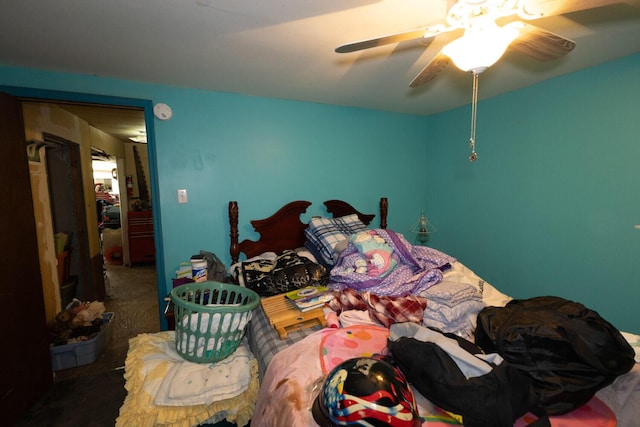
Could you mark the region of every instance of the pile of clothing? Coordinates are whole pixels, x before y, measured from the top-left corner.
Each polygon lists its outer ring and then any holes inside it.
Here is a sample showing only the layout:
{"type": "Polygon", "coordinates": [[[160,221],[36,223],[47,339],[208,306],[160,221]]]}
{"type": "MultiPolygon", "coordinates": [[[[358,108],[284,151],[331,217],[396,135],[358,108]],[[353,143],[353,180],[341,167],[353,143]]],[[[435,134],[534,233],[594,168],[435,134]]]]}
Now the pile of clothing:
{"type": "Polygon", "coordinates": [[[99,333],[104,324],[103,315],[105,311],[104,303],[99,301],[87,302],[83,302],[75,298],[64,309],[56,315],[54,320],[48,324],[49,338],[50,343],[55,346],[90,340],[99,333]]]}
{"type": "Polygon", "coordinates": [[[482,299],[482,291],[469,284],[445,279],[421,293],[422,297],[426,298],[428,302],[423,314],[423,324],[440,330],[446,333],[451,333],[469,339],[475,330],[477,314],[486,306],[482,299]]]}

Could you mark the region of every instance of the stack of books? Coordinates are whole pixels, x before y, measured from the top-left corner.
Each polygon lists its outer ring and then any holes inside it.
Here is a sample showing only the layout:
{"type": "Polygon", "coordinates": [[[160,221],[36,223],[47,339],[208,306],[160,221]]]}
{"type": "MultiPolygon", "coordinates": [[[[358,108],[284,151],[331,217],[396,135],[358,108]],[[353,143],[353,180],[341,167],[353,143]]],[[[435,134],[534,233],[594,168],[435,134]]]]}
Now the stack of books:
{"type": "Polygon", "coordinates": [[[328,290],[328,288],[321,286],[310,286],[303,288],[285,293],[285,295],[299,310],[304,312],[322,307],[334,298],[333,293],[328,290]]]}

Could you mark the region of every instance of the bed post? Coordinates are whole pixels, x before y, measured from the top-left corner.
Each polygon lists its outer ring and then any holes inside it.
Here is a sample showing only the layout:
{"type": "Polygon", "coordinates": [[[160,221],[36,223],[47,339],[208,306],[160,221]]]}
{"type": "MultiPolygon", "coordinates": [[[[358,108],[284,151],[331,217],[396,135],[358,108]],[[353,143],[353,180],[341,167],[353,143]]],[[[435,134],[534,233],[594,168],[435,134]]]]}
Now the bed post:
{"type": "Polygon", "coordinates": [[[238,262],[239,256],[239,248],[238,217],[238,207],[236,201],[230,201],[228,209],[229,214],[230,234],[231,243],[230,244],[230,252],[233,265],[238,262]]]}
{"type": "Polygon", "coordinates": [[[388,204],[388,200],[385,196],[380,199],[380,228],[382,229],[386,229],[387,227],[387,220],[388,204]]]}

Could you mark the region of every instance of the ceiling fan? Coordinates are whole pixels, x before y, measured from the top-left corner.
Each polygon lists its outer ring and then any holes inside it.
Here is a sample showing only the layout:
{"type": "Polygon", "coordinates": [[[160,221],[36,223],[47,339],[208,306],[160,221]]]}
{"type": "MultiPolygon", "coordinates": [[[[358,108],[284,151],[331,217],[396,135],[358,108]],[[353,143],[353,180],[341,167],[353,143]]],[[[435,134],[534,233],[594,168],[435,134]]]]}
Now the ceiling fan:
{"type": "Polygon", "coordinates": [[[574,49],[576,43],[567,38],[522,21],[528,21],[620,3],[620,0],[464,0],[450,1],[445,23],[421,28],[405,32],[345,44],[334,49],[338,53],[348,53],[411,40],[422,39],[429,43],[439,36],[453,38],[420,72],[410,83],[410,87],[418,87],[431,81],[452,62],[460,69],[473,74],[471,154],[470,160],[475,161],[477,157],[475,150],[475,112],[477,100],[477,89],[478,75],[497,62],[508,48],[512,49],[540,61],[549,61],[562,57],[574,49]],[[500,26],[501,21],[506,21],[512,17],[512,21],[500,26]]]}
{"type": "Polygon", "coordinates": [[[572,51],[575,46],[574,42],[562,36],[523,22],[620,3],[622,0],[459,0],[454,2],[450,2],[445,23],[400,33],[345,44],[334,49],[338,53],[348,53],[411,40],[422,39],[429,42],[441,35],[463,31],[463,35],[447,44],[413,80],[409,86],[415,87],[425,84],[437,76],[451,61],[463,71],[480,73],[497,61],[508,47],[512,49],[541,61],[549,61],[565,55],[572,51]],[[497,21],[514,16],[521,19],[499,26],[497,21]]]}

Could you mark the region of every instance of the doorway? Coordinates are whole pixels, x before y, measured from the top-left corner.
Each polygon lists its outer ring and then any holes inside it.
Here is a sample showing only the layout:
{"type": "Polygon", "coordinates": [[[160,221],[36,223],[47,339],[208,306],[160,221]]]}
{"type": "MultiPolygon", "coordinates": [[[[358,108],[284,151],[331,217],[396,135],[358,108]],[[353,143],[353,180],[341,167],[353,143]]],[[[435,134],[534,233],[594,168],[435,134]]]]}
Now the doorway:
{"type": "MultiPolygon", "coordinates": [[[[144,132],[147,141],[146,145],[148,172],[148,191],[152,200],[159,200],[156,153],[154,127],[153,104],[152,100],[90,94],[8,86],[0,86],[0,91],[8,93],[22,101],[50,102],[70,108],[90,106],[103,108],[100,120],[94,117],[87,121],[94,127],[117,124],[113,116],[128,111],[136,111],[143,114],[144,132]]],[[[155,268],[157,275],[158,318],[160,319],[162,329],[166,329],[166,321],[163,315],[166,278],[164,268],[162,237],[159,226],[160,215],[157,203],[152,203],[151,208],[153,220],[150,226],[153,231],[152,239],[155,249],[155,268]]],[[[126,184],[120,186],[121,192],[126,192],[126,184]]],[[[120,183],[126,181],[121,179],[120,183]]]]}
{"type": "Polygon", "coordinates": [[[90,125],[94,130],[91,137],[92,173],[92,183],[95,193],[96,211],[101,249],[105,263],[105,294],[110,295],[109,271],[111,267],[122,265],[129,268],[136,268],[143,265],[147,266],[156,262],[152,210],[153,200],[149,185],[151,181],[148,151],[146,121],[143,109],[109,105],[63,102],[55,105],[90,125]],[[148,218],[148,226],[143,234],[139,229],[139,217],[148,218]],[[140,241],[146,243],[141,254],[140,241]]]}
{"type": "MultiPolygon", "coordinates": [[[[155,264],[155,254],[151,193],[148,188],[149,176],[149,165],[146,145],[123,138],[128,135],[138,137],[141,129],[146,130],[144,111],[139,108],[126,108],[100,105],[34,101],[22,101],[26,133],[36,139],[44,138],[49,187],[45,190],[50,201],[55,235],[65,234],[70,236],[70,249],[64,251],[72,254],[69,274],[74,278],[79,278],[76,288],[77,298],[83,301],[103,300],[107,294],[109,281],[108,270],[111,265],[125,265],[132,268],[140,263],[155,264]],[[143,216],[148,219],[146,258],[138,256],[139,233],[131,219],[143,216]],[[84,224],[76,227],[58,227],[58,218],[67,218],[69,210],[73,211],[73,206],[88,207],[78,214],[84,224]],[[95,164],[109,164],[109,177],[97,177],[95,164]],[[73,147],[78,154],[71,160],[68,155],[58,156],[59,147],[73,147]],[[77,242],[89,248],[79,252],[77,242]],[[61,130],[58,123],[66,123],[66,128],[61,130]],[[127,180],[117,180],[118,172],[127,180]],[[66,138],[52,133],[57,131],[66,138]],[[73,175],[68,170],[75,171],[73,175]],[[61,176],[67,179],[57,179],[61,176]]],[[[68,294],[60,308],[64,308],[69,302],[68,294]]]]}
{"type": "MultiPolygon", "coordinates": [[[[29,340],[24,340],[24,329],[6,328],[2,338],[9,348],[22,350],[5,352],[2,365],[11,367],[11,376],[7,375],[1,382],[3,394],[0,404],[10,423],[52,384],[51,360],[46,323],[44,296],[60,306],[59,294],[48,294],[51,288],[44,286],[44,277],[50,277],[55,284],[56,262],[52,230],[49,242],[38,241],[36,229],[51,222],[51,213],[43,206],[37,210],[47,215],[36,222],[34,200],[31,195],[34,184],[28,174],[39,174],[43,169],[27,159],[28,148],[44,144],[42,132],[31,132],[23,122],[25,102],[71,102],[96,104],[111,108],[135,108],[143,112],[148,135],[149,188],[153,198],[158,201],[157,178],[157,166],[154,143],[152,102],[148,100],[121,98],[6,86],[0,86],[1,100],[6,102],[0,110],[0,119],[6,131],[3,135],[3,158],[7,161],[3,173],[6,182],[12,182],[7,197],[13,209],[5,210],[2,222],[10,254],[4,254],[4,260],[11,268],[4,286],[6,313],[14,313],[10,308],[22,308],[24,317],[34,324],[32,328],[27,325],[30,335],[29,340]],[[38,262],[40,245],[45,245],[50,256],[44,264],[38,262]],[[27,308],[15,304],[16,300],[30,301],[27,308]]],[[[161,325],[166,325],[162,311],[164,307],[164,272],[161,235],[157,231],[154,238],[157,251],[155,267],[157,275],[153,289],[157,291],[156,300],[160,302],[155,308],[161,325]]],[[[82,201],[95,196],[91,181],[91,166],[82,168],[82,201]]],[[[56,121],[57,126],[52,134],[62,133],[64,138],[66,128],[56,121]]],[[[154,213],[154,228],[158,229],[159,214],[156,207],[152,206],[154,213]]],[[[92,259],[100,259],[99,271],[102,275],[102,259],[90,253],[92,259]]],[[[48,181],[44,178],[36,185],[46,187],[48,181]]],[[[87,150],[81,153],[86,162],[87,150]]],[[[52,224],[48,229],[53,230],[52,224]]]]}

